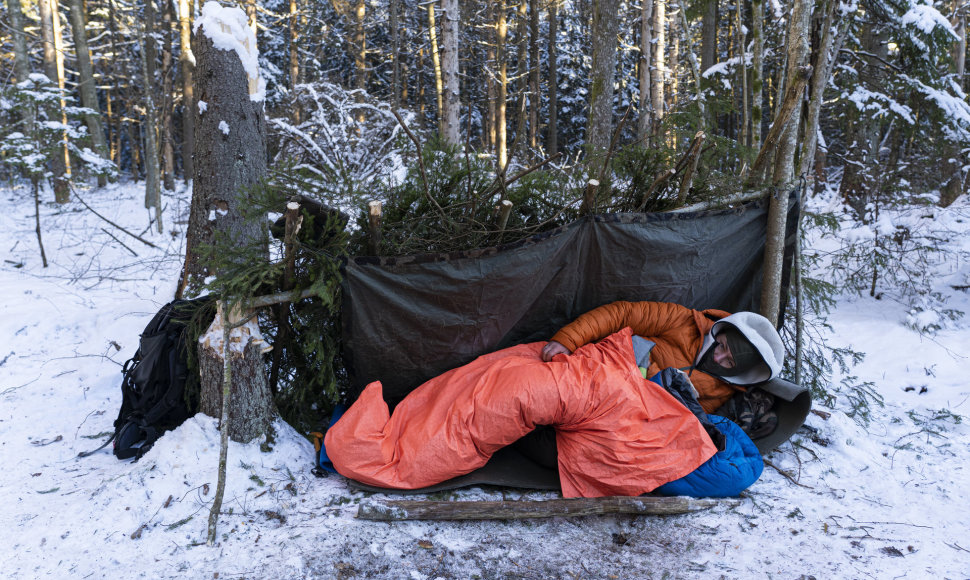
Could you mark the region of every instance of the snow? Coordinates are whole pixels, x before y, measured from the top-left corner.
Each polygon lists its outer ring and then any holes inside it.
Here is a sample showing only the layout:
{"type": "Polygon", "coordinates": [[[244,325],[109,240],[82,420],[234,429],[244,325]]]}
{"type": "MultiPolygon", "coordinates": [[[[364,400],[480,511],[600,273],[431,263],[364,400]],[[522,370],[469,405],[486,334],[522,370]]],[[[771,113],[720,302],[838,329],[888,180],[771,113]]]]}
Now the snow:
{"type": "Polygon", "coordinates": [[[934,32],[935,28],[939,27],[945,31],[956,41],[960,40],[960,36],[955,32],[950,22],[934,7],[930,5],[917,3],[911,6],[907,12],[901,18],[900,23],[904,26],[912,26],[916,28],[926,35],[930,35],[934,32]]]}
{"type": "Polygon", "coordinates": [[[208,105],[207,101],[199,100],[197,103],[198,111],[200,115],[204,114],[206,112],[208,105]]]}
{"type": "Polygon", "coordinates": [[[223,120],[220,120],[218,127],[218,128],[224,135],[228,135],[230,131],[230,128],[227,122],[223,120]]]}
{"type": "Polygon", "coordinates": [[[201,31],[212,41],[214,47],[223,50],[236,52],[250,81],[250,99],[259,103],[265,99],[266,83],[259,70],[259,53],[254,30],[250,28],[246,13],[238,7],[225,7],[211,0],[202,5],[201,14],[192,30],[197,34],[201,31]]]}
{"type": "MultiPolygon", "coordinates": [[[[817,401],[804,430],[767,457],[772,464],[736,505],[670,517],[598,516],[517,521],[376,523],[355,519],[357,503],[387,498],[350,490],[339,475],[318,479],[310,473],[313,448],[301,434],[279,422],[271,452],[260,451],[260,442],[230,445],[226,497],[214,548],[205,545],[207,519],[216,484],[219,433],[214,419],[198,415],[166,435],[137,463],[117,461],[106,449],[82,460],[76,454],[96,448],[107,437],[120,405],[120,367],[135,351],[140,331],[173,293],[181,265],[182,227],[158,235],[145,221],[143,185],[124,183],[80,192],[85,201],[105,217],[159,246],[154,250],[95,216],[76,201],[59,207],[45,191],[41,220],[49,267],[41,268],[28,186],[0,188],[0,315],[0,438],[4,466],[0,478],[0,577],[7,578],[505,578],[636,578],[651,577],[800,578],[965,578],[970,567],[970,543],[965,534],[970,508],[964,498],[970,460],[970,385],[966,380],[970,320],[947,321],[932,337],[911,330],[909,304],[888,290],[882,299],[841,295],[824,336],[832,346],[851,346],[868,354],[864,361],[831,381],[870,382],[885,404],[872,407],[869,422],[854,420],[848,392],[830,388],[834,401],[817,401]]],[[[970,203],[964,196],[949,208],[923,208],[927,218],[898,213],[888,223],[910,225],[918,219],[939,229],[939,245],[950,257],[929,263],[926,274],[935,290],[945,294],[949,307],[970,313],[970,294],[949,286],[968,279],[970,203]]],[[[475,488],[431,497],[461,501],[553,498],[551,493],[475,488]]],[[[169,227],[187,218],[190,191],[164,192],[169,227]]]]}

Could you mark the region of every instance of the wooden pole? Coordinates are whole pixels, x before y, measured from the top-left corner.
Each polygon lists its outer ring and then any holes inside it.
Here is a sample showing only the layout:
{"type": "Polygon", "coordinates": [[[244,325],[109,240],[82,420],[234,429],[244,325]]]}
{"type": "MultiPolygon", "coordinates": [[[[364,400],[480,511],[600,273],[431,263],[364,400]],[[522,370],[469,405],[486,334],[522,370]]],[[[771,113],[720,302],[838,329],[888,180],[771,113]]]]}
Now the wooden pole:
{"type": "Polygon", "coordinates": [[[522,519],[554,517],[569,517],[623,513],[639,515],[674,515],[707,509],[717,505],[734,506],[741,500],[698,499],[685,497],[615,497],[561,499],[541,501],[466,501],[458,502],[407,500],[365,501],[359,505],[356,517],[360,519],[383,521],[424,520],[467,520],[522,519]]]}
{"type": "Polygon", "coordinates": [[[500,232],[505,230],[508,220],[510,216],[511,210],[514,204],[509,200],[502,200],[500,207],[500,214],[499,218],[498,229],[500,232]]]}
{"type": "Polygon", "coordinates": [[[382,201],[372,201],[368,203],[369,213],[368,217],[369,221],[369,245],[371,254],[375,256],[380,255],[381,237],[382,201]]]}

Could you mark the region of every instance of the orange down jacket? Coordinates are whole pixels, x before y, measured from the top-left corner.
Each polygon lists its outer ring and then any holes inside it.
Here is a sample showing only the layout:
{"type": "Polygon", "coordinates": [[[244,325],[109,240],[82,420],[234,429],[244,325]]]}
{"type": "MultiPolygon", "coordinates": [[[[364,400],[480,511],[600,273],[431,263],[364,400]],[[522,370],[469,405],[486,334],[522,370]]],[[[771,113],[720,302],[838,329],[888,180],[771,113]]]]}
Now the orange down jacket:
{"type": "Polygon", "coordinates": [[[409,394],[390,416],[379,381],[369,384],[355,403],[326,434],[326,450],[338,473],[365,483],[388,488],[415,489],[445,481],[483,466],[494,452],[542,425],[555,426],[560,478],[564,497],[636,496],[692,472],[717,451],[697,419],[657,384],[644,380],[636,366],[632,348],[631,331],[627,328],[597,343],[584,346],[570,356],[562,355],[545,364],[539,356],[543,343],[522,344],[492,353],[431,379],[409,394]]]}
{"type": "MultiPolygon", "coordinates": [[[[630,327],[634,333],[657,344],[650,353],[651,362],[647,376],[651,377],[664,368],[671,367],[683,368],[694,364],[703,344],[704,337],[710,330],[716,320],[729,316],[728,312],[713,309],[701,311],[693,310],[677,304],[661,302],[634,302],[618,301],[597,308],[582,315],[556,333],[551,339],[562,344],[571,351],[601,339],[625,327],[630,327]]],[[[711,413],[725,403],[739,388],[700,372],[695,372],[689,377],[700,395],[698,399],[705,412],[711,413]]]]}

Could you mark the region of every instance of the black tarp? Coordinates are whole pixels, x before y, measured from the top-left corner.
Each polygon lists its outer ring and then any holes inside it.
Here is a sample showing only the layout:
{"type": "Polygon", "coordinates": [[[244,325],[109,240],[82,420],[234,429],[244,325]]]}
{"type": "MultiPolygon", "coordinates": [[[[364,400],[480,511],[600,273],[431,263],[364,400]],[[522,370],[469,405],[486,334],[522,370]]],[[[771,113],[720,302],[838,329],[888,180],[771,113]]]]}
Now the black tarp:
{"type": "MultiPolygon", "coordinates": [[[[767,199],[729,209],[688,213],[595,215],[516,243],[466,252],[389,258],[355,257],[346,262],[343,286],[343,349],[353,391],[374,380],[382,380],[386,400],[394,402],[428,379],[486,353],[515,344],[548,339],[558,329],[589,309],[617,300],[673,301],[695,309],[717,308],[729,311],[758,311],[767,220],[767,199]]],[[[797,196],[793,191],[788,219],[783,286],[787,290],[798,213],[797,196]]]]}

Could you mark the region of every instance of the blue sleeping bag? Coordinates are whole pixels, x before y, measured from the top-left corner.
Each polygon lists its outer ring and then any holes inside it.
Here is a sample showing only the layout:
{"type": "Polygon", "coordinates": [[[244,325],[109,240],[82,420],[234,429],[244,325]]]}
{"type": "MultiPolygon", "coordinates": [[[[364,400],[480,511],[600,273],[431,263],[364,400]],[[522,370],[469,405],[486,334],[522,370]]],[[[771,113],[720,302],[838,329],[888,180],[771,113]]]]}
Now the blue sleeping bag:
{"type": "Polygon", "coordinates": [[[746,433],[737,425],[726,418],[715,415],[708,415],[709,420],[725,435],[725,449],[716,454],[688,475],[660,486],[654,492],[669,496],[714,497],[735,497],[755,482],[760,476],[763,470],[764,464],[758,449],[746,433]]]}

